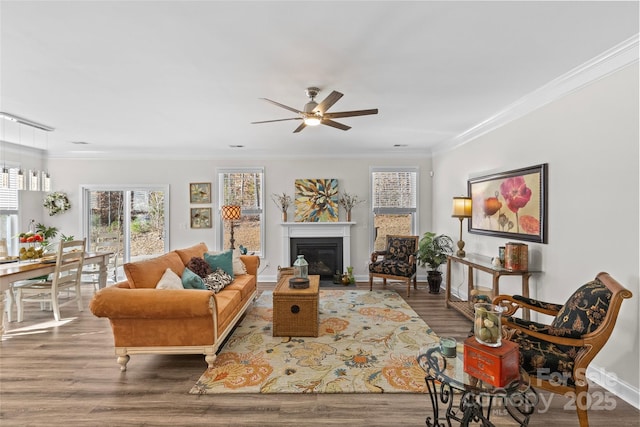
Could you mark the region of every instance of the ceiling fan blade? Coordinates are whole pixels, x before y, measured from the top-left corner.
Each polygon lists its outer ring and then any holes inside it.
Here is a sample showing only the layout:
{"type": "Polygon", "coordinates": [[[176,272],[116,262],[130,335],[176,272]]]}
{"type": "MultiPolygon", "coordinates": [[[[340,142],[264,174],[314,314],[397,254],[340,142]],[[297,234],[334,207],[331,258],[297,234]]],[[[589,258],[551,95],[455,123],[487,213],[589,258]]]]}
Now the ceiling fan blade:
{"type": "Polygon", "coordinates": [[[296,118],[277,119],[273,120],[259,121],[251,122],[251,124],[257,124],[275,122],[285,121],[294,120],[302,120],[302,118],[298,117],[296,118]]]}
{"type": "Polygon", "coordinates": [[[293,133],[297,133],[304,129],[306,126],[306,125],[303,121],[293,132],[293,133]]]}
{"type": "Polygon", "coordinates": [[[325,99],[312,110],[314,112],[320,112],[324,114],[325,110],[326,111],[340,99],[344,95],[341,93],[336,91],[332,91],[325,99]]]}
{"type": "Polygon", "coordinates": [[[379,109],[368,109],[366,110],[359,110],[340,112],[326,113],[322,116],[329,119],[348,117],[368,115],[377,114],[379,109]]]}
{"type": "Polygon", "coordinates": [[[277,102],[266,98],[259,98],[280,107],[299,114],[303,114],[303,112],[299,110],[292,107],[287,106],[283,104],[277,102]]]}
{"type": "Polygon", "coordinates": [[[334,121],[333,120],[329,120],[323,117],[321,124],[327,125],[335,128],[340,129],[345,131],[351,129],[351,127],[334,121]]]}

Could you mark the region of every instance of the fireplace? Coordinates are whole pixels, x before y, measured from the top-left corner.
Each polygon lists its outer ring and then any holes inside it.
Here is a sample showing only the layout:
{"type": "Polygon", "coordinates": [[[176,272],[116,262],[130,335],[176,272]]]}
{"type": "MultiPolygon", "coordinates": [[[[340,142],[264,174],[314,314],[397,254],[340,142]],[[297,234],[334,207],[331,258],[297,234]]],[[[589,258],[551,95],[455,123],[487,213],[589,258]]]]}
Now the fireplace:
{"type": "Polygon", "coordinates": [[[321,276],[325,277],[324,281],[331,279],[336,270],[344,272],[347,266],[351,266],[351,227],[356,222],[282,222],[282,251],[281,266],[292,266],[297,254],[303,254],[310,265],[309,273],[313,275],[311,268],[312,257],[320,258],[321,263],[315,266],[322,270],[321,276]],[[300,252],[292,246],[291,240],[313,241],[314,243],[304,249],[311,253],[300,252]],[[327,261],[329,251],[334,251],[325,246],[329,240],[337,243],[335,266],[327,261]],[[313,250],[320,253],[311,254],[313,250]],[[321,246],[316,245],[321,242],[321,246]]]}
{"type": "Polygon", "coordinates": [[[342,252],[343,244],[341,237],[312,237],[308,238],[290,238],[290,244],[291,266],[293,264],[298,255],[303,255],[309,265],[308,270],[309,275],[319,275],[321,280],[327,280],[331,279],[335,273],[343,271],[343,256],[342,252]]]}

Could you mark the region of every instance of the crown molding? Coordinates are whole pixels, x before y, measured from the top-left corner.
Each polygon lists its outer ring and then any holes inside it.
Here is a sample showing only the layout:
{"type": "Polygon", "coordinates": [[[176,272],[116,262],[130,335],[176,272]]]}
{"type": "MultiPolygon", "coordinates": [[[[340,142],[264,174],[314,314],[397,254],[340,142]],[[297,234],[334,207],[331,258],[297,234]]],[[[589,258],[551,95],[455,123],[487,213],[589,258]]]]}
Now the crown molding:
{"type": "Polygon", "coordinates": [[[573,69],[516,101],[494,115],[464,132],[448,140],[438,144],[432,149],[432,154],[453,150],[479,137],[505,125],[569,94],[576,91],[632,64],[637,63],[639,59],[639,33],[635,35],[608,50],[596,57],[573,69]]]}

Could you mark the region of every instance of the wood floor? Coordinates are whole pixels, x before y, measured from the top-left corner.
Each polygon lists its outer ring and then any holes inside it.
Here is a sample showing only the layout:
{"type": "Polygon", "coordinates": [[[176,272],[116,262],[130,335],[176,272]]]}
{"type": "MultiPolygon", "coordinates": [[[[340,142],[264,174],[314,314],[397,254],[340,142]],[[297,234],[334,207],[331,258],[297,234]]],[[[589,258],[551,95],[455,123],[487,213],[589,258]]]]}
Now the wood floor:
{"type": "MultiPolygon", "coordinates": [[[[96,318],[87,310],[78,314],[71,305],[62,309],[63,322],[55,323],[51,313],[27,310],[23,324],[9,323],[8,332],[1,343],[0,370],[0,423],[1,427],[62,425],[69,426],[211,426],[215,425],[244,426],[416,426],[425,425],[425,418],[432,411],[427,395],[398,394],[274,395],[240,394],[198,396],[187,393],[207,367],[202,356],[172,356],[142,355],[132,356],[127,372],[121,373],[115,360],[112,337],[108,320],[96,318]]],[[[453,310],[444,309],[444,296],[429,294],[424,283],[407,301],[438,335],[449,335],[464,340],[472,323],[453,310]]],[[[590,411],[591,426],[639,426],[640,412],[620,399],[615,398],[603,409],[590,411]]],[[[551,400],[551,408],[532,415],[530,426],[578,426],[576,412],[563,406],[572,403],[563,397],[543,393],[544,402],[551,400]]],[[[491,420],[499,426],[516,425],[508,416],[494,414],[491,420]]],[[[259,290],[273,289],[273,283],[260,283],[259,290]]],[[[590,391],[604,395],[607,391],[594,385],[590,391]]],[[[404,296],[407,292],[401,286],[389,285],[404,296]]],[[[85,299],[87,305],[92,293],[88,288],[85,299]]],[[[359,283],[357,288],[368,289],[368,284],[359,283]]]]}

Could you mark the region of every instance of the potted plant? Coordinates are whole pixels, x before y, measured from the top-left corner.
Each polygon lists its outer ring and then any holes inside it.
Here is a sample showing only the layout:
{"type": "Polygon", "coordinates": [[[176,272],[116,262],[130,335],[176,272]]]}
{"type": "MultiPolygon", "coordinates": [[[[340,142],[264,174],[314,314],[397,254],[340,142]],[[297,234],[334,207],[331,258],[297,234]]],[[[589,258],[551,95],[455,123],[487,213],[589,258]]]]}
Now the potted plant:
{"type": "Polygon", "coordinates": [[[442,280],[442,272],[439,271],[439,266],[445,263],[447,259],[447,255],[453,254],[454,246],[453,240],[448,235],[438,235],[432,232],[426,232],[420,240],[417,255],[418,264],[421,266],[428,266],[430,269],[427,277],[430,293],[439,293],[442,280]]]}

